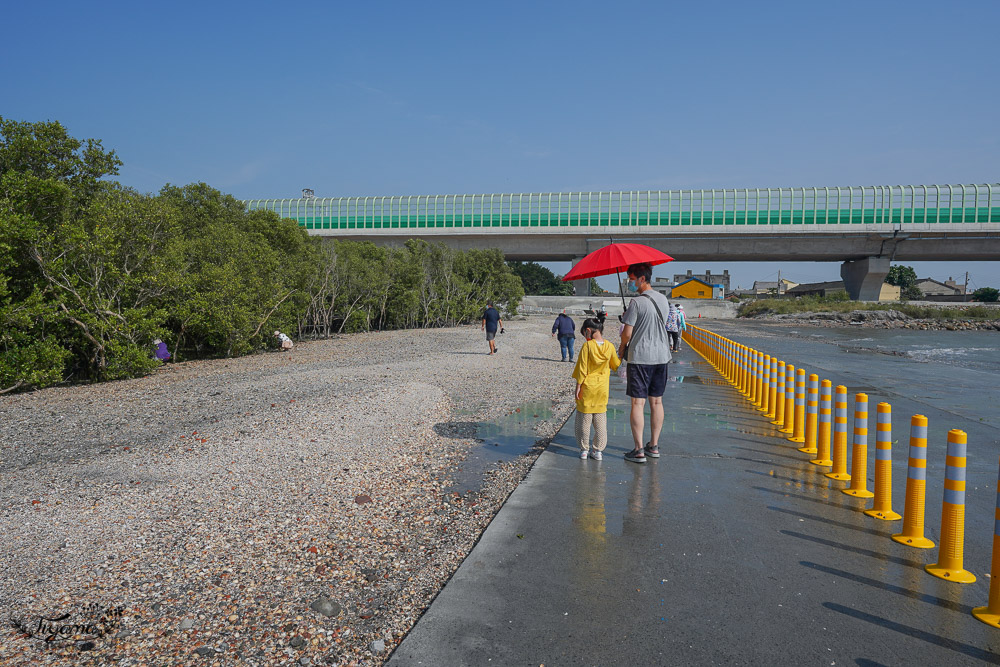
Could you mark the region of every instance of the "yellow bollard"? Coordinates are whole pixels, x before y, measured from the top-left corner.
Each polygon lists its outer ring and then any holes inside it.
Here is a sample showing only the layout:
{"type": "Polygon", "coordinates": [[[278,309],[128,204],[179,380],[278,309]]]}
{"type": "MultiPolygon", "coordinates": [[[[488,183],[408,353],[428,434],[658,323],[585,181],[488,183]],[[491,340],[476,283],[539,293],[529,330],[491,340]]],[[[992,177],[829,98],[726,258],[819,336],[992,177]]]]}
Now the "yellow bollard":
{"type": "Polygon", "coordinates": [[[799,448],[798,451],[809,454],[817,454],[817,445],[818,399],[819,379],[817,374],[810,374],[808,384],[807,393],[806,416],[804,446],[799,448]]]}
{"type": "Polygon", "coordinates": [[[770,384],[770,375],[771,359],[770,355],[764,355],[761,367],[761,385],[758,402],[758,410],[767,413],[769,406],[770,384]]]}
{"type": "Polygon", "coordinates": [[[972,613],[976,618],[989,625],[1000,628],[1000,479],[998,479],[997,490],[997,501],[996,505],[991,568],[989,594],[987,606],[974,608],[972,613]]]}
{"type": "Polygon", "coordinates": [[[763,353],[759,352],[756,352],[754,368],[755,373],[754,380],[754,387],[752,395],[752,401],[755,407],[759,407],[761,403],[762,387],[762,377],[763,353]]]}
{"type": "Polygon", "coordinates": [[[748,400],[752,403],[755,401],[756,393],[758,354],[756,350],[751,350],[748,368],[749,373],[748,400]]]}
{"type": "Polygon", "coordinates": [[[943,579],[960,583],[972,583],[976,581],[975,575],[963,568],[964,549],[965,492],[967,435],[964,431],[953,428],[948,434],[945,484],[942,511],[941,539],[937,563],[926,565],[925,569],[928,573],[943,579]]]}
{"type": "Polygon", "coordinates": [[[834,413],[832,471],[825,474],[829,478],[840,481],[848,481],[852,478],[847,472],[847,425],[848,421],[847,410],[847,399],[846,386],[838,385],[835,390],[835,408],[834,413]]]}
{"type": "Polygon", "coordinates": [[[794,426],[794,434],[787,439],[792,442],[801,443],[805,442],[805,370],[800,368],[796,370],[795,395],[794,426]]]}
{"type": "Polygon", "coordinates": [[[827,467],[832,465],[831,454],[831,402],[832,384],[830,380],[823,379],[821,383],[817,440],[817,458],[810,461],[814,465],[827,467]]]}
{"type": "Polygon", "coordinates": [[[872,509],[864,511],[866,515],[883,520],[894,521],[903,518],[892,509],[892,497],[891,414],[891,405],[881,401],[877,406],[875,477],[875,493],[872,509]]]}
{"type": "Polygon", "coordinates": [[[749,383],[748,378],[748,367],[749,369],[748,352],[746,346],[740,344],[740,377],[739,390],[744,396],[748,396],[748,387],[749,383]]]}
{"type": "Polygon", "coordinates": [[[902,532],[891,536],[894,541],[917,548],[931,548],[935,546],[934,542],[924,536],[926,476],[927,418],[922,415],[914,415],[911,419],[911,425],[908,470],[902,532]]]}
{"type": "Polygon", "coordinates": [[[786,365],[784,361],[778,361],[777,366],[776,389],[775,418],[771,423],[780,426],[784,426],[784,418],[786,398],[786,365]]]}
{"type": "Polygon", "coordinates": [[[784,427],[779,432],[786,434],[792,434],[794,431],[795,417],[795,406],[794,406],[796,370],[793,364],[786,364],[785,389],[784,427]]]}
{"type": "Polygon", "coordinates": [[[852,450],[852,460],[851,487],[841,492],[855,497],[866,498],[874,497],[873,493],[867,490],[867,431],[868,409],[868,396],[863,393],[856,393],[854,428],[854,434],[852,450]]]}
{"type": "Polygon", "coordinates": [[[770,419],[774,419],[776,415],[777,389],[778,381],[778,362],[776,357],[772,357],[770,361],[769,378],[768,409],[765,415],[770,419]]]}

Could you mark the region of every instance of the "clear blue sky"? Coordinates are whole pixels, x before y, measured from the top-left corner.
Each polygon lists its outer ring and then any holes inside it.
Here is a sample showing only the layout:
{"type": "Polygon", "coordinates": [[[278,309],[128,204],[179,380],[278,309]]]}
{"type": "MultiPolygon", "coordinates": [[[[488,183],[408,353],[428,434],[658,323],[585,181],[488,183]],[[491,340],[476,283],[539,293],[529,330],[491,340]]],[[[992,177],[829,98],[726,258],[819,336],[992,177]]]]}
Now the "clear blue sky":
{"type": "MultiPolygon", "coordinates": [[[[0,116],[21,120],[60,120],[74,136],[99,138],[125,161],[119,180],[142,191],[157,191],[164,184],[203,181],[238,197],[292,197],[308,186],[319,196],[551,191],[997,182],[1000,171],[1000,96],[997,43],[998,0],[837,2],[509,2],[199,3],[51,2],[10,3],[2,14],[0,116]]],[[[782,274],[801,281],[839,279],[839,264],[789,263],[692,264],[675,262],[656,273],[729,269],[741,285],[782,274]]],[[[975,285],[1000,285],[997,263],[919,263],[917,273],[943,279],[970,271],[975,285]]]]}

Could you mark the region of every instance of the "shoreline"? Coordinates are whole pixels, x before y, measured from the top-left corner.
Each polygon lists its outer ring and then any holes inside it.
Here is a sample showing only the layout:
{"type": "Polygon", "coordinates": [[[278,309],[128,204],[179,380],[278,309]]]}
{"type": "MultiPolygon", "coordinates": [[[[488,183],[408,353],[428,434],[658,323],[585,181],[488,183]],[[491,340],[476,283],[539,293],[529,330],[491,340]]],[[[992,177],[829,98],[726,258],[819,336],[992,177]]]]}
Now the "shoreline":
{"type": "Polygon", "coordinates": [[[0,428],[0,499],[6,539],[0,549],[0,600],[11,616],[27,622],[68,612],[75,623],[87,605],[126,607],[120,630],[87,653],[68,643],[47,649],[9,629],[0,645],[0,662],[13,665],[109,662],[124,659],[212,664],[381,664],[459,565],[509,495],[572,411],[570,364],[558,363],[558,344],[549,337],[550,317],[508,321],[498,355],[489,358],[479,326],[371,333],[297,344],[291,352],[166,365],[149,378],[55,388],[0,398],[7,418],[0,428]],[[480,489],[465,494],[452,489],[459,468],[480,443],[464,425],[494,422],[532,400],[552,401],[551,415],[532,423],[536,447],[506,462],[489,466],[480,489]]]}

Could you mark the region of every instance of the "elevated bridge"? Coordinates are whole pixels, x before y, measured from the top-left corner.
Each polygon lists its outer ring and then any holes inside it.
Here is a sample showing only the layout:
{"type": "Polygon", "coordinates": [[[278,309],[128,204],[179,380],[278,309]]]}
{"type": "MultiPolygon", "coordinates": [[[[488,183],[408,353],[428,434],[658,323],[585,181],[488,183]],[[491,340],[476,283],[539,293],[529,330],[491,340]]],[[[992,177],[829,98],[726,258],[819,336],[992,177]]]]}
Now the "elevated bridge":
{"type": "Polygon", "coordinates": [[[577,260],[612,239],[648,243],[682,261],[840,261],[846,285],[853,298],[874,299],[891,261],[1000,260],[1000,183],[956,185],[925,185],[687,190],[388,196],[246,200],[248,210],[266,209],[296,220],[313,235],[370,240],[383,245],[400,245],[411,237],[440,241],[459,249],[499,247],[508,259],[542,261],[577,260]]]}

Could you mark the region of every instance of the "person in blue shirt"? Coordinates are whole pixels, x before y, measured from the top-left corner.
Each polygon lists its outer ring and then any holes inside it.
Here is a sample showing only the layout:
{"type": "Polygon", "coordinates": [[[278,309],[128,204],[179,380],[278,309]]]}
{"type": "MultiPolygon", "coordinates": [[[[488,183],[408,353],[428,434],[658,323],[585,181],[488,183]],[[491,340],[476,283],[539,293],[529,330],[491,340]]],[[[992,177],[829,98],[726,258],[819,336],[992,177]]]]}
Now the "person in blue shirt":
{"type": "Polygon", "coordinates": [[[497,351],[495,340],[495,336],[498,330],[503,328],[503,323],[499,313],[492,302],[488,302],[487,307],[483,314],[481,330],[486,331],[486,338],[489,344],[490,350],[489,355],[494,355],[497,351]]]}
{"type": "Polygon", "coordinates": [[[571,318],[565,314],[565,309],[557,317],[552,328],[552,336],[558,336],[563,362],[569,361],[573,361],[575,336],[575,324],[571,318]]]}

